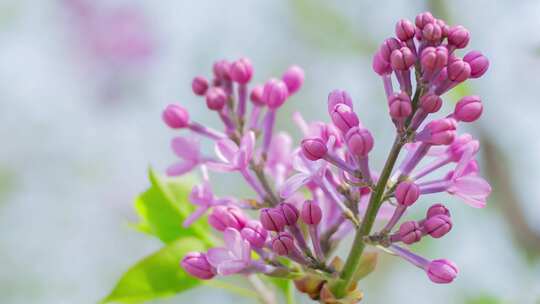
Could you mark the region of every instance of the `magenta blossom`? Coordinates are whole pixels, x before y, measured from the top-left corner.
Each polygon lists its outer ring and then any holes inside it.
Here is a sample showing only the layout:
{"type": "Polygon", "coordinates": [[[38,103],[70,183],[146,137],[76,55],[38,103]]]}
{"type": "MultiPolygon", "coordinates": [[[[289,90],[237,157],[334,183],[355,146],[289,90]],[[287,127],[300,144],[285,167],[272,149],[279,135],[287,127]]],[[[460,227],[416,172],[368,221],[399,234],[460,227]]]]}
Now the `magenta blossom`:
{"type": "Polygon", "coordinates": [[[223,234],[225,245],[225,247],[213,248],[209,249],[207,255],[208,262],[214,267],[219,275],[229,275],[241,272],[249,267],[251,263],[251,247],[249,242],[243,238],[238,230],[230,228],[227,228],[223,234]]]}

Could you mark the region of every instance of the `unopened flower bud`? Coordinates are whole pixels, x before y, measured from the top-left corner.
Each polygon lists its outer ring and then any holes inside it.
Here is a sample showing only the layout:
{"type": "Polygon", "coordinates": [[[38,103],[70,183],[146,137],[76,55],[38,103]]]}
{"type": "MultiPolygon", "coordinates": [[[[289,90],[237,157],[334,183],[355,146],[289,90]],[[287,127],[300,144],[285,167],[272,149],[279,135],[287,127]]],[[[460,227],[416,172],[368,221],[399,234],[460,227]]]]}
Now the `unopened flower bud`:
{"type": "Polygon", "coordinates": [[[364,157],[368,155],[368,153],[372,150],[374,143],[374,139],[369,130],[365,128],[361,128],[357,126],[352,128],[346,133],[345,138],[349,151],[353,154],[360,157],[364,157]]]}
{"type": "Polygon", "coordinates": [[[310,200],[306,200],[303,205],[302,207],[301,216],[303,222],[309,225],[315,225],[319,224],[322,218],[322,210],[320,206],[314,201],[310,200]]]}
{"type": "Polygon", "coordinates": [[[403,45],[398,39],[394,38],[387,38],[380,47],[379,52],[381,56],[382,59],[386,62],[390,63],[391,61],[391,55],[394,50],[400,49],[403,45]]]}
{"type": "Polygon", "coordinates": [[[465,48],[468,44],[470,39],[470,35],[468,30],[464,27],[460,25],[458,25],[450,28],[448,32],[448,43],[453,46],[459,49],[465,48]]]}
{"type": "Polygon", "coordinates": [[[430,280],[436,283],[442,284],[451,283],[456,277],[459,271],[458,267],[453,262],[446,259],[438,259],[430,262],[426,270],[428,276],[430,280]]]}
{"type": "Polygon", "coordinates": [[[392,68],[389,62],[384,60],[380,51],[379,51],[374,54],[372,61],[372,67],[373,69],[377,74],[381,76],[391,74],[392,70],[392,68]]]}
{"type": "Polygon", "coordinates": [[[436,44],[440,43],[443,37],[442,29],[439,24],[433,22],[425,25],[422,30],[422,38],[430,43],[435,45],[436,44]]]}
{"type": "Polygon", "coordinates": [[[303,69],[296,65],[292,65],[294,66],[289,67],[283,75],[282,78],[283,81],[286,85],[288,90],[288,94],[291,95],[297,92],[303,84],[304,80],[304,73],[303,69]]]}
{"type": "Polygon", "coordinates": [[[412,244],[417,242],[420,241],[420,240],[422,236],[422,232],[420,226],[414,221],[407,221],[400,225],[399,231],[398,231],[400,238],[401,241],[406,244],[412,244]]]}
{"type": "Polygon", "coordinates": [[[397,50],[392,51],[390,58],[390,62],[393,69],[396,70],[406,70],[410,68],[415,63],[416,59],[416,57],[412,51],[407,47],[402,47],[399,49],[395,49],[397,50]]]}
{"type": "Polygon", "coordinates": [[[325,144],[322,139],[318,138],[310,138],[308,139],[304,139],[301,143],[301,147],[302,151],[307,159],[314,161],[318,160],[322,158],[326,155],[327,151],[327,148],[325,144]]]}
{"type": "Polygon", "coordinates": [[[395,191],[395,196],[398,204],[405,206],[410,206],[415,203],[418,199],[420,195],[420,188],[413,182],[404,181],[399,183],[395,191]]]}
{"type": "Polygon", "coordinates": [[[450,217],[450,211],[442,204],[438,203],[433,205],[428,209],[426,214],[426,218],[429,218],[438,215],[444,215],[450,217]]]}
{"type": "Polygon", "coordinates": [[[295,252],[295,246],[293,236],[286,232],[280,232],[272,241],[272,248],[275,253],[281,256],[286,256],[295,252]]]}
{"type": "Polygon", "coordinates": [[[431,13],[429,12],[423,12],[416,16],[415,21],[416,26],[420,29],[423,29],[425,25],[426,25],[435,21],[435,19],[431,13]]]}
{"type": "Polygon", "coordinates": [[[457,58],[452,61],[452,62],[448,64],[447,71],[448,79],[454,82],[462,82],[469,78],[469,77],[471,73],[471,69],[469,64],[461,59],[457,58]]]}
{"type": "Polygon", "coordinates": [[[422,51],[421,58],[421,63],[423,71],[429,72],[433,72],[441,69],[447,65],[448,59],[448,50],[442,46],[436,47],[427,47],[422,51]]]}
{"type": "Polygon", "coordinates": [[[440,19],[436,19],[435,21],[439,26],[441,28],[442,38],[444,38],[448,37],[450,27],[448,26],[444,20],[440,19]]]}
{"type": "Polygon", "coordinates": [[[442,106],[442,101],[441,97],[437,95],[432,93],[429,93],[421,97],[420,102],[420,107],[424,112],[429,113],[434,113],[439,111],[442,106]]]}
{"type": "Polygon", "coordinates": [[[216,206],[212,211],[208,218],[208,223],[214,228],[219,231],[223,231],[228,228],[233,228],[239,231],[246,225],[247,219],[243,212],[238,208],[230,206],[216,206]]]}
{"type": "Polygon", "coordinates": [[[294,225],[298,221],[299,215],[299,210],[293,205],[289,203],[283,202],[284,203],[280,203],[277,207],[282,213],[286,223],[286,226],[290,226],[294,225]]]}
{"type": "Polygon", "coordinates": [[[288,90],[286,85],[283,81],[273,78],[266,82],[264,87],[263,94],[263,99],[268,107],[274,110],[278,108],[283,105],[288,96],[288,90]]]}
{"type": "MultiPolygon", "coordinates": [[[[424,141],[431,144],[436,145],[447,145],[453,142],[456,135],[456,121],[451,118],[445,118],[441,119],[432,121],[427,125],[425,129],[427,137],[424,141]]],[[[423,133],[424,131],[420,132],[423,133]]]]}
{"type": "Polygon", "coordinates": [[[261,210],[260,217],[260,221],[265,229],[278,232],[283,230],[286,224],[286,221],[281,211],[273,208],[266,208],[261,210]]]}
{"type": "Polygon", "coordinates": [[[481,100],[479,96],[465,96],[456,104],[454,112],[454,116],[457,120],[467,122],[472,122],[478,119],[481,115],[483,110],[483,106],[481,100]]]}
{"type": "Polygon", "coordinates": [[[265,104],[263,97],[264,86],[262,85],[256,85],[251,91],[250,95],[250,99],[254,105],[260,106],[264,106],[265,104]]]}
{"type": "Polygon", "coordinates": [[[412,112],[412,107],[410,98],[405,92],[401,92],[390,96],[389,101],[389,112],[391,117],[395,119],[402,119],[408,117],[412,112]]]}
{"type": "Polygon", "coordinates": [[[489,66],[489,61],[481,52],[475,51],[471,51],[466,54],[463,59],[465,62],[469,63],[469,64],[471,68],[470,78],[478,78],[480,77],[488,70],[489,66]]]}
{"type": "Polygon", "coordinates": [[[182,260],[180,264],[183,269],[188,273],[193,276],[199,279],[206,280],[212,279],[215,275],[213,270],[206,257],[206,254],[198,252],[188,252],[182,260]]]}
{"type": "Polygon", "coordinates": [[[265,244],[266,240],[268,236],[268,232],[262,225],[259,221],[252,221],[247,222],[245,226],[241,231],[241,236],[245,239],[250,243],[252,247],[257,248],[262,248],[265,244]]]}
{"type": "Polygon", "coordinates": [[[451,230],[452,226],[452,222],[450,217],[442,214],[439,214],[426,219],[423,226],[424,232],[435,238],[439,238],[445,235],[451,230]]]}
{"type": "Polygon", "coordinates": [[[227,101],[227,96],[224,90],[218,87],[212,87],[207,91],[206,96],[206,103],[207,107],[211,110],[220,111],[225,105],[227,101]]]}
{"type": "Polygon", "coordinates": [[[229,61],[225,60],[220,60],[216,62],[215,62],[213,66],[213,71],[216,78],[220,80],[230,80],[230,72],[231,64],[229,61]]]}
{"type": "Polygon", "coordinates": [[[337,104],[344,104],[350,107],[351,111],[353,108],[353,104],[352,99],[348,93],[344,90],[341,90],[337,89],[330,92],[327,99],[328,103],[328,111],[330,115],[337,104]]]}
{"type": "Polygon", "coordinates": [[[209,86],[208,80],[205,78],[201,76],[196,76],[192,81],[192,89],[195,95],[204,96],[209,86]]]}
{"type": "Polygon", "coordinates": [[[186,128],[189,124],[189,113],[185,108],[175,104],[169,104],[162,113],[162,118],[165,123],[171,128],[175,129],[186,128]]]}
{"type": "Polygon", "coordinates": [[[414,24],[410,21],[406,19],[401,19],[401,20],[397,22],[395,29],[396,35],[399,39],[403,41],[407,41],[414,38],[415,34],[415,28],[414,24]]]}
{"type": "Polygon", "coordinates": [[[253,67],[250,60],[247,58],[241,58],[238,60],[233,62],[230,67],[230,76],[232,80],[238,83],[242,84],[246,84],[251,80],[253,73],[253,67]]]}
{"type": "Polygon", "coordinates": [[[359,125],[359,121],[358,116],[354,113],[350,107],[344,104],[337,104],[332,111],[331,118],[335,126],[339,128],[344,134],[351,128],[359,125]]]}

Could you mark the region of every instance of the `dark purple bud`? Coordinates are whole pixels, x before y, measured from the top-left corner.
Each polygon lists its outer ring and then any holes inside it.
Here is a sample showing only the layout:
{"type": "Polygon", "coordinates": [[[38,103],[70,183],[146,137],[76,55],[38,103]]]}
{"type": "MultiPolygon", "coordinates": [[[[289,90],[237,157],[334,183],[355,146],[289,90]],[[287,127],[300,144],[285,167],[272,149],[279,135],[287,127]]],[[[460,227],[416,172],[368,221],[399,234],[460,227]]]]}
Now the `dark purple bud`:
{"type": "Polygon", "coordinates": [[[211,266],[207,260],[205,253],[195,252],[188,252],[181,262],[180,265],[186,272],[195,277],[199,279],[206,280],[212,279],[215,275],[214,271],[211,266]]]}
{"type": "Polygon", "coordinates": [[[165,123],[171,128],[175,129],[186,128],[189,124],[189,113],[185,108],[175,104],[169,104],[162,113],[162,118],[165,123]]]}
{"type": "Polygon", "coordinates": [[[286,232],[280,232],[272,241],[272,248],[275,253],[281,256],[286,256],[292,254],[296,251],[293,236],[286,232]]]}
{"type": "Polygon", "coordinates": [[[429,279],[435,283],[444,284],[451,283],[456,277],[459,271],[458,267],[453,262],[446,259],[438,259],[430,262],[426,270],[429,279]]]}
{"type": "Polygon", "coordinates": [[[468,44],[470,39],[470,35],[468,30],[464,27],[460,25],[458,25],[450,28],[448,32],[448,40],[449,44],[459,49],[465,48],[468,44]]]}
{"type": "Polygon", "coordinates": [[[483,106],[481,100],[479,96],[465,96],[456,104],[454,112],[454,116],[457,120],[467,122],[472,122],[477,120],[481,115],[483,110],[483,106]]]}
{"type": "Polygon", "coordinates": [[[429,12],[424,12],[416,16],[415,21],[416,26],[420,29],[423,29],[426,24],[431,23],[435,21],[435,19],[431,13],[429,12]]]}
{"type": "Polygon", "coordinates": [[[392,51],[390,58],[390,62],[393,69],[396,70],[407,70],[412,66],[413,66],[416,60],[416,57],[412,51],[407,47],[402,47],[399,49],[395,49],[397,50],[392,51]]]}
{"type": "Polygon", "coordinates": [[[380,51],[379,51],[374,54],[372,62],[372,67],[375,72],[379,75],[382,76],[386,75],[391,74],[392,70],[392,68],[389,62],[384,60],[382,56],[380,51]]]}
{"type": "Polygon", "coordinates": [[[328,96],[328,113],[331,114],[333,109],[334,109],[337,104],[344,104],[348,106],[352,109],[353,109],[353,104],[352,99],[349,94],[345,91],[336,89],[336,90],[331,91],[328,96]]]}
{"type": "Polygon", "coordinates": [[[241,231],[241,236],[245,239],[250,243],[252,247],[257,248],[262,248],[265,244],[266,240],[268,236],[268,232],[262,225],[259,221],[254,221],[252,220],[247,222],[245,226],[241,231]]]}
{"type": "Polygon", "coordinates": [[[471,73],[470,78],[478,78],[480,77],[488,70],[489,66],[489,61],[481,52],[475,51],[471,51],[466,54],[463,59],[465,62],[469,63],[469,64],[471,68],[471,73]]]}
{"type": "Polygon", "coordinates": [[[345,138],[349,151],[353,154],[360,157],[364,157],[368,155],[368,154],[372,149],[374,144],[374,140],[369,130],[365,128],[361,128],[357,126],[352,128],[346,133],[345,138]]]}
{"type": "Polygon", "coordinates": [[[446,66],[448,61],[448,50],[442,46],[437,47],[427,47],[422,51],[421,58],[421,63],[423,71],[432,72],[439,70],[446,66]]]}
{"type": "Polygon", "coordinates": [[[402,119],[408,117],[412,112],[412,107],[410,97],[405,92],[401,92],[393,95],[389,97],[389,113],[392,118],[397,119],[402,119]]]}
{"type": "Polygon", "coordinates": [[[439,24],[433,22],[425,25],[422,30],[422,38],[428,42],[434,45],[439,44],[443,38],[443,34],[442,29],[439,24]]]}
{"type": "Polygon", "coordinates": [[[399,39],[403,41],[407,41],[414,38],[415,34],[415,28],[414,24],[410,21],[406,19],[401,19],[401,20],[397,22],[395,29],[396,35],[399,39]]]}
{"type": "Polygon", "coordinates": [[[301,148],[303,153],[306,158],[312,161],[314,161],[318,160],[322,158],[326,155],[327,151],[327,148],[323,140],[319,138],[310,138],[302,140],[301,144],[301,148]]]}
{"type": "Polygon", "coordinates": [[[437,95],[432,93],[429,93],[421,97],[420,102],[420,106],[424,112],[429,113],[434,113],[439,111],[442,106],[442,101],[441,97],[437,95]]]}
{"type": "Polygon", "coordinates": [[[315,225],[319,224],[322,218],[322,210],[319,205],[315,201],[311,200],[306,200],[303,205],[301,213],[301,217],[304,222],[305,223],[309,225],[315,225]]]}
{"type": "Polygon", "coordinates": [[[225,105],[227,100],[227,96],[224,90],[218,87],[212,87],[207,91],[206,96],[206,103],[207,107],[211,110],[220,111],[225,105]]]}
{"type": "Polygon", "coordinates": [[[295,225],[298,220],[299,216],[299,210],[293,205],[289,203],[284,202],[279,204],[277,208],[281,211],[285,220],[286,224],[286,226],[290,226],[295,225]]]}
{"type": "Polygon", "coordinates": [[[438,203],[433,205],[428,209],[426,214],[426,218],[428,218],[432,217],[436,215],[444,215],[450,217],[450,211],[442,204],[438,203]]]}
{"type": "Polygon", "coordinates": [[[351,128],[359,125],[359,121],[358,116],[354,113],[350,107],[344,104],[337,104],[332,111],[331,118],[335,126],[340,129],[344,134],[351,128]]]}
{"type": "Polygon", "coordinates": [[[394,50],[400,49],[403,45],[398,39],[394,38],[389,38],[384,41],[379,50],[382,59],[386,62],[390,63],[391,61],[391,55],[394,50]]]}
{"type": "Polygon", "coordinates": [[[454,82],[462,82],[469,78],[471,71],[470,65],[466,62],[459,58],[455,58],[448,64],[447,71],[448,79],[454,82]]]}
{"type": "Polygon", "coordinates": [[[425,141],[434,145],[447,145],[452,143],[456,135],[456,120],[449,118],[444,118],[437,120],[432,121],[425,127],[429,131],[430,137],[425,141]]]}
{"type": "Polygon", "coordinates": [[[288,94],[291,95],[295,93],[300,89],[303,84],[304,80],[304,73],[303,69],[296,65],[292,65],[294,66],[289,67],[286,71],[282,77],[283,82],[286,84],[288,90],[288,94]]]}
{"type": "Polygon", "coordinates": [[[283,230],[286,224],[286,221],[281,211],[273,208],[266,208],[261,210],[260,217],[260,221],[265,229],[278,232],[283,230]]]}
{"type": "Polygon", "coordinates": [[[439,238],[445,235],[451,230],[452,226],[452,222],[450,217],[445,215],[439,214],[426,219],[423,225],[424,232],[435,238],[439,238]]]}
{"type": "Polygon", "coordinates": [[[415,203],[418,199],[420,195],[420,190],[418,186],[414,182],[404,181],[399,183],[395,191],[395,196],[397,201],[400,205],[409,206],[415,203]]]}
{"type": "Polygon", "coordinates": [[[204,96],[209,86],[208,80],[205,78],[201,76],[198,76],[194,78],[192,82],[192,89],[195,95],[204,96]]]}
{"type": "Polygon", "coordinates": [[[253,73],[253,67],[250,60],[247,58],[241,58],[231,64],[230,69],[230,76],[232,80],[238,83],[242,84],[246,84],[251,80],[253,73]]]}
{"type": "Polygon", "coordinates": [[[422,232],[420,226],[414,221],[407,221],[400,225],[399,232],[400,239],[403,243],[407,244],[411,244],[417,242],[421,239],[422,235],[422,232]]]}

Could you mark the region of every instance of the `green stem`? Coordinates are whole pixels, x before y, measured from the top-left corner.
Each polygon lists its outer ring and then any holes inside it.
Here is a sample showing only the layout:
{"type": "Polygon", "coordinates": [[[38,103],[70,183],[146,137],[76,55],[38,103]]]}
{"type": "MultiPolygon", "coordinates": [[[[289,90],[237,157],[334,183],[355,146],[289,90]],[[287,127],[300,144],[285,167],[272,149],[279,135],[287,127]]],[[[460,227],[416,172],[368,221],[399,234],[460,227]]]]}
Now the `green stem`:
{"type": "Polygon", "coordinates": [[[367,210],[362,221],[361,225],[357,230],[356,235],[339,280],[335,284],[332,291],[337,298],[341,298],[345,296],[351,285],[353,280],[354,274],[358,268],[365,245],[363,241],[364,236],[369,235],[375,221],[379,209],[382,203],[382,197],[394,166],[401,150],[403,143],[398,135],[397,135],[385,164],[382,172],[372,195],[371,195],[367,210]]]}
{"type": "Polygon", "coordinates": [[[286,295],[286,303],[289,304],[294,304],[296,303],[295,294],[295,288],[294,284],[292,280],[291,279],[288,283],[286,295]]]}

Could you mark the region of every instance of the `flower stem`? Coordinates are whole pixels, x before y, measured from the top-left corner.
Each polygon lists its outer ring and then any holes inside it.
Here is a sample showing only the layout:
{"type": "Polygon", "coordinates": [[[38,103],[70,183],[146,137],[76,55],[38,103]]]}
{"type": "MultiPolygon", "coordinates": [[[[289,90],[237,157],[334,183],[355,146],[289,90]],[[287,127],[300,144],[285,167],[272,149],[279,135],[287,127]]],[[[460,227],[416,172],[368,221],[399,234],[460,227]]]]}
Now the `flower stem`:
{"type": "Polygon", "coordinates": [[[379,179],[370,199],[367,210],[362,221],[360,226],[356,232],[355,238],[345,264],[341,273],[340,278],[333,286],[332,291],[337,298],[341,298],[346,295],[347,292],[352,283],[353,278],[357,268],[358,268],[365,245],[363,240],[365,236],[369,235],[375,221],[376,216],[382,203],[382,198],[388,181],[399,154],[404,143],[398,135],[394,142],[379,179]]]}

